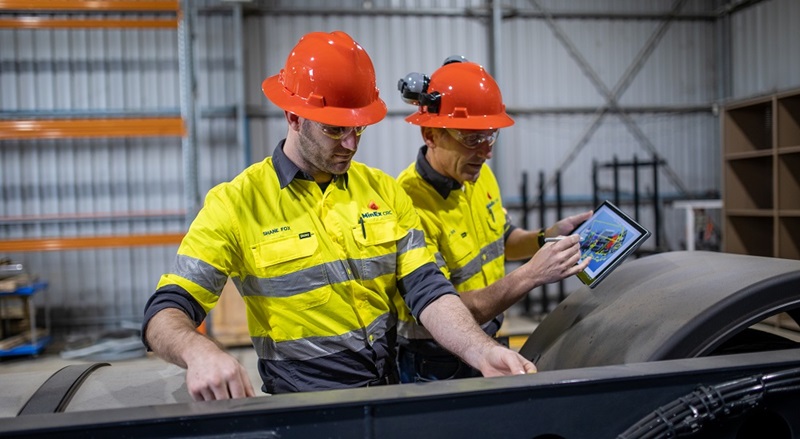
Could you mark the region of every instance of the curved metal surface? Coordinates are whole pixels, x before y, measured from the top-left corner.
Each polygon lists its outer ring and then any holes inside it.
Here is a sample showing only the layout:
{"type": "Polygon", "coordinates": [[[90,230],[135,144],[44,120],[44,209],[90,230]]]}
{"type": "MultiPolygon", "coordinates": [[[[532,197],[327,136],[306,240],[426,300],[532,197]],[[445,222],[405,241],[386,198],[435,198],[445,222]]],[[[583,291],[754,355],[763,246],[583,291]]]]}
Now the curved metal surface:
{"type": "Polygon", "coordinates": [[[551,370],[696,357],[707,355],[732,337],[765,318],[785,311],[796,316],[800,306],[800,261],[783,259],[709,252],[668,252],[627,262],[594,289],[583,287],[572,293],[538,325],[520,351],[522,355],[536,362],[540,370],[551,370]]]}
{"type": "Polygon", "coordinates": [[[109,366],[109,363],[89,363],[91,364],[72,365],[64,367],[51,376],[31,397],[25,404],[17,415],[25,415],[63,412],[80,386],[89,375],[97,369],[104,366],[109,366]]]}
{"type": "MultiPolygon", "coordinates": [[[[184,370],[177,366],[158,361],[144,360],[125,360],[113,362],[112,366],[92,370],[90,375],[84,376],[69,389],[65,387],[52,393],[52,388],[47,390],[50,380],[56,375],[70,371],[74,372],[87,365],[86,363],[68,364],[59,370],[52,369],[21,372],[2,372],[2,392],[0,392],[0,423],[17,416],[41,393],[45,393],[41,397],[44,404],[54,404],[59,395],[65,395],[67,390],[71,392],[69,399],[65,400],[57,411],[72,412],[192,402],[192,399],[186,387],[184,370]]],[[[43,408],[27,409],[27,413],[56,411],[54,405],[43,408]]]]}

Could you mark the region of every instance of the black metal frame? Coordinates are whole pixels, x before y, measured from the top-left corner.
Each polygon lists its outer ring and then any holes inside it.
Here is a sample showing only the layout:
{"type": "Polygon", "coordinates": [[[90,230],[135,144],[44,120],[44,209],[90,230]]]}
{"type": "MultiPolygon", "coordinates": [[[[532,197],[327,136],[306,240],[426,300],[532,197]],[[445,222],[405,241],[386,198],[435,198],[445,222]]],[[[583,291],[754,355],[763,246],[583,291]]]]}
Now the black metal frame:
{"type": "Polygon", "coordinates": [[[659,177],[659,166],[666,164],[665,160],[639,161],[635,154],[631,162],[619,161],[615,155],[611,162],[599,163],[595,160],[593,162],[592,172],[593,192],[593,206],[598,206],[602,202],[600,195],[600,191],[598,179],[600,169],[611,169],[613,178],[613,203],[619,207],[621,204],[619,178],[620,169],[631,168],[633,172],[633,201],[634,209],[633,218],[639,222],[640,195],[639,192],[639,172],[640,168],[652,168],[653,176],[652,182],[653,186],[652,203],[654,211],[654,223],[653,232],[655,243],[656,251],[661,251],[661,211],[659,189],[658,183],[659,177]]]}

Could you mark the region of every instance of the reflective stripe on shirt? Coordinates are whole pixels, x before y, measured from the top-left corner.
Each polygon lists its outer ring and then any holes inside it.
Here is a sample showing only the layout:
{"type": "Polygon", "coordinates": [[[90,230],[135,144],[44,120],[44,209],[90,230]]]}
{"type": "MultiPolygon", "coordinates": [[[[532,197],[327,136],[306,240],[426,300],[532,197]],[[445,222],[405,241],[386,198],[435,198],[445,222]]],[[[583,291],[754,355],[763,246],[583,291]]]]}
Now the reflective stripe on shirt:
{"type": "Polygon", "coordinates": [[[483,266],[492,262],[497,258],[504,256],[504,243],[502,235],[501,237],[482,248],[479,253],[470,261],[458,268],[454,268],[451,272],[451,280],[458,291],[460,284],[465,282],[475,275],[482,271],[483,266]]]}
{"type": "Polygon", "coordinates": [[[271,361],[299,360],[304,361],[331,355],[345,350],[356,351],[373,342],[377,339],[383,338],[387,332],[396,325],[396,317],[387,313],[374,320],[366,329],[366,333],[363,329],[354,330],[334,337],[309,337],[302,339],[285,341],[278,343],[268,337],[252,337],[253,344],[259,357],[271,361]]]}

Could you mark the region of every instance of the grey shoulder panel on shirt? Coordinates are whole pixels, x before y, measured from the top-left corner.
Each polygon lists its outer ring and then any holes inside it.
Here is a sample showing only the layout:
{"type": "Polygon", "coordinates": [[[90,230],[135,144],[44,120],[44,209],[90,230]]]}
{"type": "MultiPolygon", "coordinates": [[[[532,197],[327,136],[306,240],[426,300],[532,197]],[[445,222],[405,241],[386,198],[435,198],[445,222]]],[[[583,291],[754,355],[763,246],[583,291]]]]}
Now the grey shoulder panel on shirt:
{"type": "Polygon", "coordinates": [[[398,281],[398,287],[413,315],[419,322],[419,315],[428,305],[440,297],[447,294],[457,294],[453,286],[435,264],[431,262],[423,265],[408,275],[398,281]]]}

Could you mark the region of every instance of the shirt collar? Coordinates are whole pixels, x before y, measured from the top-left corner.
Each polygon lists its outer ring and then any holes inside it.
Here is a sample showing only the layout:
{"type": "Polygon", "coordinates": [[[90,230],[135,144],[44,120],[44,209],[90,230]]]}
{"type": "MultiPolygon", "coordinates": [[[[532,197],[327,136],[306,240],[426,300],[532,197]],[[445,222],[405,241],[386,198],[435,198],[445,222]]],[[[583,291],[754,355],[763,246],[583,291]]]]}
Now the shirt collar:
{"type": "MultiPolygon", "coordinates": [[[[314,181],[313,177],[302,170],[293,162],[287,157],[283,149],[286,139],[282,139],[278,144],[273,152],[273,163],[280,185],[281,190],[289,185],[294,179],[298,179],[314,181]]],[[[343,176],[334,175],[333,179],[334,183],[340,177],[344,177],[344,184],[347,185],[348,179],[346,172],[343,176]]]]}
{"type": "Polygon", "coordinates": [[[422,178],[432,186],[444,199],[448,198],[450,192],[461,188],[462,186],[459,182],[449,177],[444,176],[434,169],[427,160],[426,155],[427,149],[427,145],[423,145],[420,149],[417,156],[415,168],[422,178]]]}

